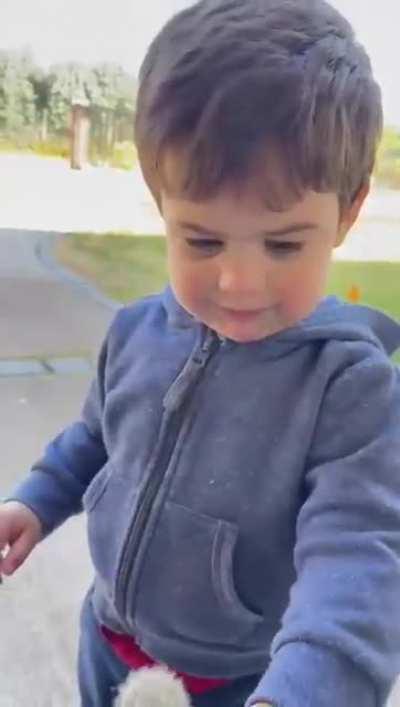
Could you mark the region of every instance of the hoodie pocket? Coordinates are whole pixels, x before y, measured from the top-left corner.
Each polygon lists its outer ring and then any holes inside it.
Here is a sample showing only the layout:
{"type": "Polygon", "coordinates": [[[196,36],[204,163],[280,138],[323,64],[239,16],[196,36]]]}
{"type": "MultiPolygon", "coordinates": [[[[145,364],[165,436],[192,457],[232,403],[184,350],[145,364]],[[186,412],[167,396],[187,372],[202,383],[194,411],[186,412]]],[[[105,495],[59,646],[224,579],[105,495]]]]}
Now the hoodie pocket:
{"type": "Polygon", "coordinates": [[[244,605],[236,592],[233,571],[233,561],[238,529],[234,524],[199,514],[183,506],[167,502],[163,510],[147,552],[138,590],[136,622],[143,631],[177,637],[184,637],[203,642],[230,645],[240,644],[263,620],[262,616],[256,614],[244,605]]]}
{"type": "Polygon", "coordinates": [[[84,494],[82,501],[84,509],[89,513],[89,512],[93,511],[97,504],[100,500],[105,491],[112,472],[112,466],[108,461],[95,476],[84,494]]]}
{"type": "Polygon", "coordinates": [[[109,595],[113,593],[125,537],[135,512],[137,500],[137,490],[130,480],[128,476],[123,476],[120,469],[108,460],[107,462],[94,478],[83,497],[83,506],[87,514],[87,535],[90,554],[96,573],[101,579],[103,585],[109,595]]]}

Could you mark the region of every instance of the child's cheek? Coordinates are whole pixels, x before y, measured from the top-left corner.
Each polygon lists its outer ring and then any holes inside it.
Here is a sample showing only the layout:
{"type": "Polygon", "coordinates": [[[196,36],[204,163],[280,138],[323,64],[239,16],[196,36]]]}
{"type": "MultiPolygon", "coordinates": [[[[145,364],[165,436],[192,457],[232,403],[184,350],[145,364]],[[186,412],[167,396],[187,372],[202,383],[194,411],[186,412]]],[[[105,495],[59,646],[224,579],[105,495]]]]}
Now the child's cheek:
{"type": "Polygon", "coordinates": [[[206,296],[201,280],[199,281],[191,272],[177,272],[175,277],[170,280],[176,297],[179,303],[189,312],[193,315],[201,318],[202,310],[204,307],[204,300],[206,296]]]}
{"type": "Polygon", "coordinates": [[[289,323],[293,322],[297,322],[311,314],[317,305],[323,295],[319,287],[314,287],[315,283],[308,282],[303,280],[286,288],[281,301],[285,317],[289,323]]]}

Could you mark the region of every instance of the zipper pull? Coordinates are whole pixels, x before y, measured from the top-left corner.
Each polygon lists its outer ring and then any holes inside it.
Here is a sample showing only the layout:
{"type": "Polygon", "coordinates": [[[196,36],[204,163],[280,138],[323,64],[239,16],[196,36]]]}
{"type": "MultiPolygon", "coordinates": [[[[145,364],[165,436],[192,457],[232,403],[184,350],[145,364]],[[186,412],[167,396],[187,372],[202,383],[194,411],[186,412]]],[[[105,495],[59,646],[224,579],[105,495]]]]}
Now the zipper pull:
{"type": "Polygon", "coordinates": [[[182,403],[186,395],[198,378],[200,372],[207,362],[213,352],[213,347],[218,340],[212,331],[208,330],[207,335],[200,347],[187,361],[183,369],[171,386],[164,397],[163,404],[164,409],[167,409],[172,412],[176,411],[182,403]]]}
{"type": "Polygon", "coordinates": [[[201,346],[200,350],[196,352],[189,362],[192,362],[201,367],[206,363],[210,355],[211,350],[214,343],[217,339],[211,330],[208,330],[207,335],[201,346]]]}

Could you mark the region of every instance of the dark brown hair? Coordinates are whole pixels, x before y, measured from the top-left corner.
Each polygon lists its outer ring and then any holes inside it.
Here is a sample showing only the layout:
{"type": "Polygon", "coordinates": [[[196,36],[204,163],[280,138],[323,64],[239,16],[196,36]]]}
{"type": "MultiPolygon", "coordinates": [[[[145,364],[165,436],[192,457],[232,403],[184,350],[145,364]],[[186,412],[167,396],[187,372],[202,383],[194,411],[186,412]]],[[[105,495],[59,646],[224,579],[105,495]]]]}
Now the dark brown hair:
{"type": "Polygon", "coordinates": [[[307,187],[319,192],[331,191],[337,193],[342,208],[348,206],[371,175],[383,123],[380,88],[373,78],[370,61],[348,21],[324,0],[203,0],[172,18],[152,42],[141,68],[135,125],[135,139],[144,176],[156,199],[162,185],[166,188],[165,155],[167,150],[180,150],[183,158],[179,189],[187,198],[198,199],[213,196],[221,186],[243,186],[249,178],[256,177],[270,208],[282,209],[288,197],[297,199],[307,187]]]}

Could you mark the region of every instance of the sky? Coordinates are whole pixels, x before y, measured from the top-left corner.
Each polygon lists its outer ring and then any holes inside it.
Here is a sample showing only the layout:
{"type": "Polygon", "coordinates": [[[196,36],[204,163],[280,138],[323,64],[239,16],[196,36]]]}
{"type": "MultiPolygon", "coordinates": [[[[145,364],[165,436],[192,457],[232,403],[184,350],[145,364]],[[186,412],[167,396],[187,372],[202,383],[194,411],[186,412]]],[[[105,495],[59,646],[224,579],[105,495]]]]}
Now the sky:
{"type": "MultiPolygon", "coordinates": [[[[136,75],[149,42],[168,18],[177,11],[192,4],[190,0],[114,0],[102,3],[97,0],[16,0],[0,0],[0,49],[13,49],[30,47],[37,62],[45,67],[53,63],[74,60],[91,64],[103,61],[117,62],[136,75]]],[[[334,5],[347,16],[354,26],[359,38],[370,54],[376,75],[383,91],[386,122],[400,127],[400,80],[395,71],[400,63],[396,50],[399,40],[400,14],[400,0],[381,0],[377,3],[370,4],[363,0],[331,0],[334,5]]]]}

